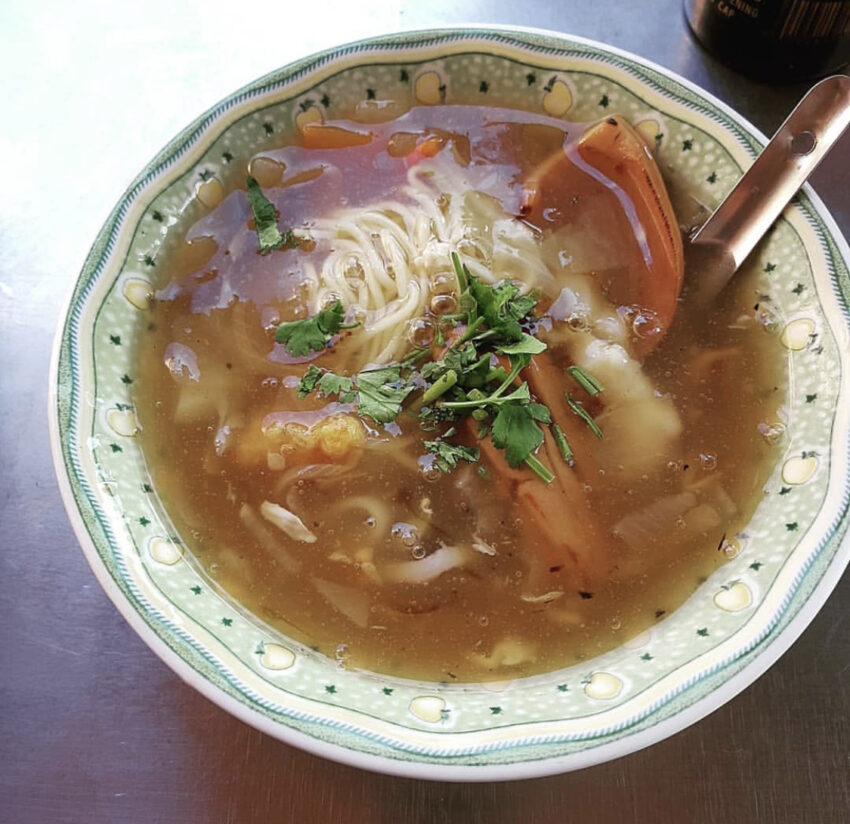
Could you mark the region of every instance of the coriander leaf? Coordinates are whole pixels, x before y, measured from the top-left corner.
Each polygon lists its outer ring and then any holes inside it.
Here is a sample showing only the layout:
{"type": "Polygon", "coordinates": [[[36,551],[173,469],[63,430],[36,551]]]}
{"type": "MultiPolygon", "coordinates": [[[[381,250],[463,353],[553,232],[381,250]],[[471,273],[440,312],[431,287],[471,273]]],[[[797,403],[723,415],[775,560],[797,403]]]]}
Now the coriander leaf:
{"type": "MultiPolygon", "coordinates": [[[[492,399],[492,403],[501,403],[517,401],[520,402],[527,402],[531,399],[529,387],[527,383],[523,381],[517,388],[507,395],[502,396],[498,398],[492,399]]],[[[540,406],[539,404],[535,404],[535,406],[540,406]]]]}
{"type": "Polygon", "coordinates": [[[528,315],[537,303],[537,299],[531,295],[519,295],[518,287],[506,279],[492,287],[472,277],[469,282],[469,292],[476,301],[478,309],[483,317],[489,330],[510,343],[522,340],[523,332],[519,322],[528,315]]]}
{"type": "Polygon", "coordinates": [[[459,381],[463,387],[468,389],[477,388],[481,388],[494,379],[490,374],[492,370],[490,354],[485,353],[478,361],[467,367],[465,371],[459,375],[459,381]]]}
{"type": "Polygon", "coordinates": [[[520,403],[508,403],[500,406],[492,425],[491,436],[494,446],[505,450],[505,458],[510,467],[515,468],[521,465],[543,441],[543,433],[535,421],[534,416],[528,405],[520,403]]]}
{"type": "Polygon", "coordinates": [[[427,450],[437,456],[436,464],[440,470],[446,473],[455,468],[460,460],[468,462],[475,462],[479,460],[480,454],[479,449],[457,445],[444,441],[425,441],[424,445],[427,450]]]}
{"type": "Polygon", "coordinates": [[[470,342],[450,348],[440,360],[426,362],[419,370],[422,378],[430,382],[435,382],[450,372],[454,372],[459,385],[469,388],[482,386],[487,382],[486,377],[490,367],[490,355],[486,354],[479,358],[475,345],[470,342]]]}
{"type": "Polygon", "coordinates": [[[287,352],[296,357],[303,357],[314,351],[321,351],[342,328],[351,328],[342,324],[345,311],[340,301],[336,300],[329,306],[312,317],[307,319],[281,323],[276,330],[275,337],[276,342],[284,345],[287,352]]]}
{"type": "Polygon", "coordinates": [[[341,403],[350,403],[355,397],[352,378],[341,376],[327,370],[321,369],[312,364],[305,373],[300,382],[297,389],[297,396],[302,399],[317,389],[325,396],[338,395],[341,403]]]}
{"type": "Polygon", "coordinates": [[[297,398],[303,398],[310,394],[316,387],[323,374],[323,370],[312,364],[302,377],[297,389],[297,398]]]}
{"type": "Polygon", "coordinates": [[[545,405],[537,403],[530,403],[528,406],[529,411],[534,420],[547,424],[551,423],[551,414],[549,409],[545,405]]]}
{"type": "Polygon", "coordinates": [[[405,385],[401,378],[401,367],[397,365],[360,372],[357,377],[358,403],[358,414],[371,417],[376,423],[388,423],[393,421],[401,411],[403,402],[414,388],[412,385],[405,385]]]}
{"type": "Polygon", "coordinates": [[[346,377],[337,375],[331,371],[326,371],[319,381],[318,386],[319,390],[326,396],[338,394],[341,403],[348,403],[354,400],[353,379],[346,377]]]}
{"type": "Polygon", "coordinates": [[[450,367],[442,360],[440,361],[430,361],[426,363],[420,368],[419,373],[424,380],[428,381],[433,381],[437,379],[447,372],[450,367]]]}
{"type": "Polygon", "coordinates": [[[529,354],[533,355],[541,353],[547,349],[547,344],[540,340],[526,333],[523,333],[521,339],[515,343],[497,347],[499,351],[505,354],[529,354]]]}
{"type": "Polygon", "coordinates": [[[450,348],[445,354],[441,362],[445,364],[448,369],[453,369],[459,373],[464,371],[478,360],[478,356],[474,343],[468,342],[462,345],[450,348]]]}
{"type": "Polygon", "coordinates": [[[255,178],[247,176],[247,192],[253,215],[259,243],[259,252],[264,255],[275,249],[284,248],[293,248],[299,245],[300,241],[294,236],[291,229],[281,233],[278,227],[278,221],[277,212],[274,206],[264,195],[261,188],[255,178]]]}
{"type": "Polygon", "coordinates": [[[528,404],[531,398],[528,384],[524,381],[509,394],[504,396],[500,394],[507,384],[503,384],[501,388],[489,396],[477,389],[472,389],[463,399],[455,401],[439,401],[438,407],[449,409],[471,409],[478,410],[488,406],[497,406],[515,403],[521,403],[528,404]]]}

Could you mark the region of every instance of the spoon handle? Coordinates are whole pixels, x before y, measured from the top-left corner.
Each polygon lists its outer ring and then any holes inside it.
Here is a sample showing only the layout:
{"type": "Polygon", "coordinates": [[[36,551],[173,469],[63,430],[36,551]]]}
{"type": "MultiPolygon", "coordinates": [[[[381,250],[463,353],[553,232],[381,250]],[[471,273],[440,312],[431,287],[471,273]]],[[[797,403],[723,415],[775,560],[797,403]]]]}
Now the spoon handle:
{"type": "Polygon", "coordinates": [[[712,284],[702,284],[702,291],[708,290],[716,295],[779,215],[789,201],[850,123],[850,76],[834,75],[819,82],[804,96],[747,171],[691,240],[692,244],[713,249],[715,254],[724,258],[728,263],[712,284]]]}

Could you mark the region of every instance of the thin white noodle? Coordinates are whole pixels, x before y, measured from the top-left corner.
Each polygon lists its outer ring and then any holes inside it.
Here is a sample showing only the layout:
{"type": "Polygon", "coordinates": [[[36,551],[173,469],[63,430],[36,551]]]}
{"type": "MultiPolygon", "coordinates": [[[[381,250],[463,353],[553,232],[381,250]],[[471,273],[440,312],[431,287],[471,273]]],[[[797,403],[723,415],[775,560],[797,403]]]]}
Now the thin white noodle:
{"type": "Polygon", "coordinates": [[[330,248],[320,267],[305,262],[303,282],[312,313],[337,298],[361,320],[368,335],[363,338],[356,358],[361,362],[385,363],[400,358],[409,347],[407,337],[411,322],[425,313],[436,277],[450,271],[450,251],[456,251],[475,277],[492,284],[509,276],[522,284],[524,290],[538,288],[552,278],[542,260],[537,236],[529,226],[507,215],[496,200],[473,190],[458,172],[439,158],[410,167],[396,198],[361,207],[350,207],[315,221],[310,230],[313,237],[330,248]]]}

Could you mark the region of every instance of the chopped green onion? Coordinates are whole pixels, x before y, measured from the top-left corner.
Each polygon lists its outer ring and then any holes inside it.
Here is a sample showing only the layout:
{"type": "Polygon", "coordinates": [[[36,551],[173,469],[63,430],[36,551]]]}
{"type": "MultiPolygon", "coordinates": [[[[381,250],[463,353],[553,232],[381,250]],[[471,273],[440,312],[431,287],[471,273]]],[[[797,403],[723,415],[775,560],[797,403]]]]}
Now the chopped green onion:
{"type": "Polygon", "coordinates": [[[414,349],[403,359],[402,364],[406,366],[412,366],[425,357],[430,353],[429,347],[420,347],[414,349]]]}
{"type": "Polygon", "coordinates": [[[551,431],[556,444],[565,462],[570,466],[574,466],[574,455],[562,429],[558,425],[553,423],[551,426],[551,431]]]}
{"type": "MultiPolygon", "coordinates": [[[[457,252],[451,251],[451,260],[458,281],[459,291],[459,303],[463,304],[463,296],[468,294],[469,290],[469,273],[467,268],[461,261],[457,252]]],[[[468,324],[471,328],[478,318],[477,307],[473,300],[472,305],[468,312],[468,324]]]]}
{"type": "Polygon", "coordinates": [[[490,369],[485,376],[485,382],[490,383],[497,380],[501,382],[507,378],[508,373],[503,367],[499,366],[490,369]]]}
{"type": "Polygon", "coordinates": [[[574,379],[589,395],[594,396],[605,390],[604,387],[591,373],[579,366],[571,366],[566,370],[574,379]]]}
{"type": "Polygon", "coordinates": [[[428,390],[422,395],[422,403],[426,405],[431,403],[450,389],[457,383],[458,375],[454,370],[450,369],[430,386],[428,390]]]}
{"type": "Polygon", "coordinates": [[[553,481],[555,477],[554,473],[545,466],[536,456],[529,454],[525,459],[526,465],[535,472],[535,473],[544,483],[549,484],[553,481]]]}
{"type": "Polygon", "coordinates": [[[603,438],[603,434],[601,430],[589,413],[584,408],[579,402],[573,400],[571,394],[566,395],[567,402],[571,410],[577,415],[584,420],[591,429],[597,438],[603,438]]]}
{"type": "Polygon", "coordinates": [[[465,268],[460,260],[459,256],[456,251],[451,251],[451,260],[459,285],[459,291],[462,293],[466,291],[468,287],[468,281],[465,272],[465,268]]]}
{"type": "Polygon", "coordinates": [[[484,317],[478,317],[478,318],[470,322],[468,327],[463,336],[452,344],[451,348],[462,345],[475,336],[476,332],[484,322],[484,317]]]}

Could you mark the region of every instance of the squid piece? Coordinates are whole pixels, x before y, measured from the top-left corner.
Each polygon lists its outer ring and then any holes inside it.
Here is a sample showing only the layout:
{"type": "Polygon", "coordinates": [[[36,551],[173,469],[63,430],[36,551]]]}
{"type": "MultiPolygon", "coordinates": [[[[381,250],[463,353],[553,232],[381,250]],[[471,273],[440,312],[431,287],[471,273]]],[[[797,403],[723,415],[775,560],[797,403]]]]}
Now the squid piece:
{"type": "Polygon", "coordinates": [[[683,243],[674,212],[661,175],[652,155],[638,132],[621,116],[612,116],[590,127],[576,141],[571,141],[536,168],[526,182],[522,214],[538,226],[551,221],[544,213],[560,212],[570,214],[569,200],[582,183],[575,170],[593,179],[615,194],[622,207],[622,212],[640,252],[640,262],[615,269],[600,284],[614,303],[652,312],[659,333],[639,339],[636,345],[640,354],[646,354],[655,346],[671,323],[681,289],[684,271],[683,243]]]}

